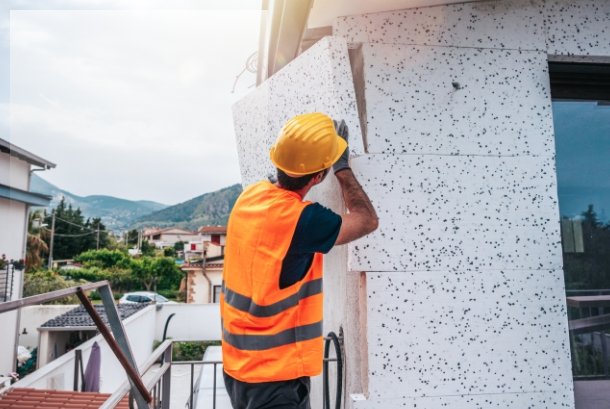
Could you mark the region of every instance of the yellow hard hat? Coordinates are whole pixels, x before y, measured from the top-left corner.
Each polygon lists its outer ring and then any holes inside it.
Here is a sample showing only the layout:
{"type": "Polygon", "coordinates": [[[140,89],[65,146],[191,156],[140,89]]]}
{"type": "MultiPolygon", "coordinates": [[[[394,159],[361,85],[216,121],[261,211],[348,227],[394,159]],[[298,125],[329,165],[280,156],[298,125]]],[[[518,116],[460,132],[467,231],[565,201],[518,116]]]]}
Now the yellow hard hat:
{"type": "Polygon", "coordinates": [[[339,158],[347,147],[347,142],[341,137],[337,135],[332,119],[327,115],[320,113],[308,113],[293,117],[283,126],[275,143],[270,150],[270,158],[275,166],[290,175],[299,176],[318,172],[332,166],[339,158]]]}

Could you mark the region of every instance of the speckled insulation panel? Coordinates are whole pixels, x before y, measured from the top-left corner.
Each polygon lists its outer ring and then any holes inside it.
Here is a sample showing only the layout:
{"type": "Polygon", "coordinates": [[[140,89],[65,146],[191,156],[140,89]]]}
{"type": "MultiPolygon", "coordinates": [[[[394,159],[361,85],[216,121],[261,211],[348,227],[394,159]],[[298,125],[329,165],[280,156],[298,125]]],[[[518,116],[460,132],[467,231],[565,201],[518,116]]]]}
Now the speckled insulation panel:
{"type": "Polygon", "coordinates": [[[353,403],[351,407],[355,409],[401,408],[414,409],[512,409],[554,409],[575,408],[569,401],[573,400],[571,388],[570,390],[534,393],[489,394],[473,395],[442,396],[409,398],[388,398],[384,396],[372,396],[367,400],[353,403]]]}
{"type": "MultiPolygon", "coordinates": [[[[426,8],[338,19],[334,33],[346,39],[323,39],[237,104],[233,110],[244,185],[256,181],[273,169],[268,159],[268,150],[285,120],[299,112],[321,110],[346,119],[352,135],[352,167],[380,214],[380,230],[326,256],[325,332],[343,324],[346,334],[346,363],[351,376],[362,369],[369,375],[349,381],[347,394],[360,392],[359,383],[368,387],[368,400],[346,404],[346,408],[367,409],[408,407],[433,409],[516,408],[573,408],[571,372],[562,272],[550,100],[545,53],[544,2],[505,0],[426,8]],[[346,42],[363,43],[364,73],[368,154],[362,142],[346,42]],[[365,271],[365,296],[352,301],[344,276],[365,271]],[[354,306],[364,309],[363,334],[346,324],[354,321],[354,306]],[[367,335],[368,362],[359,363],[359,345],[352,340],[367,335]]],[[[333,175],[307,197],[340,211],[341,202],[333,175]]]]}
{"type": "Polygon", "coordinates": [[[603,0],[494,0],[451,5],[416,8],[378,13],[340,17],[333,23],[333,34],[345,38],[350,43],[378,43],[488,48],[508,50],[535,50],[544,51],[551,55],[606,56],[610,55],[610,2],[603,0]]]}
{"type": "Polygon", "coordinates": [[[233,113],[242,177],[242,182],[246,185],[259,180],[274,169],[269,159],[269,151],[284,123],[293,116],[307,112],[324,112],[334,118],[341,118],[345,120],[350,131],[350,148],[353,154],[360,154],[364,152],[362,136],[356,105],[356,99],[347,48],[344,38],[328,37],[321,40],[247,96],[234,105],[233,113]]]}
{"type": "Polygon", "coordinates": [[[511,155],[554,155],[553,126],[546,53],[529,51],[410,46],[382,44],[366,44],[362,47],[366,100],[368,153],[511,155]]]}
{"type": "Polygon", "coordinates": [[[610,56],[610,1],[604,0],[546,0],[544,8],[548,53],[554,55],[610,56]]]}
{"type": "Polygon", "coordinates": [[[532,50],[545,50],[545,40],[540,1],[524,0],[504,0],[502,1],[487,1],[441,6],[416,8],[397,11],[342,17],[337,18],[333,25],[333,34],[346,38],[349,43],[380,43],[448,46],[532,50]]]}
{"type": "Polygon", "coordinates": [[[352,159],[352,168],[371,198],[380,218],[378,230],[350,245],[349,269],[353,271],[420,271],[449,269],[462,270],[486,268],[499,269],[546,269],[561,268],[562,263],[554,166],[553,157],[506,157],[415,155],[367,155],[352,159]]]}
{"type": "Polygon", "coordinates": [[[397,273],[367,273],[370,395],[382,394],[388,400],[421,397],[514,393],[570,391],[572,382],[568,340],[566,336],[567,322],[561,270],[484,270],[463,272],[442,270],[433,272],[397,273]]]}

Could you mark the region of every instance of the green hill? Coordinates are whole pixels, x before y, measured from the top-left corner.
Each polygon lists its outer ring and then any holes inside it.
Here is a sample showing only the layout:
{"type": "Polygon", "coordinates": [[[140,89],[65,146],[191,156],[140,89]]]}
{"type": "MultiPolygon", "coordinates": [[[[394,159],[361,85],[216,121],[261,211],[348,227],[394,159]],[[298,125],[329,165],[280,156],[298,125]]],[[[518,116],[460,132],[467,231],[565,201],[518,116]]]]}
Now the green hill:
{"type": "Polygon", "coordinates": [[[85,218],[100,217],[105,226],[110,230],[116,231],[125,229],[137,219],[143,216],[167,207],[166,205],[150,201],[134,201],[103,195],[79,196],[62,189],[52,184],[35,174],[32,177],[30,190],[52,196],[52,200],[47,212],[58,205],[62,197],[74,208],[80,208],[85,218]]]}
{"type": "Polygon", "coordinates": [[[207,193],[184,202],[141,217],[132,224],[129,228],[158,227],[179,227],[194,230],[205,225],[226,225],[229,214],[237,198],[242,190],[241,184],[236,184],[213,192],[207,193]]]}

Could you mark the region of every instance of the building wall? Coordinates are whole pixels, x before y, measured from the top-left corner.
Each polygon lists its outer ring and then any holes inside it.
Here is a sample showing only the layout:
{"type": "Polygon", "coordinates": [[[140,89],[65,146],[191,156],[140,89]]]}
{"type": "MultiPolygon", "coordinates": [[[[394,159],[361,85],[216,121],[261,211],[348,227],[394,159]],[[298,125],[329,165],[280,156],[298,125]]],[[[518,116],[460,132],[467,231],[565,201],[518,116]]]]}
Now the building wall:
{"type": "MultiPolygon", "coordinates": [[[[547,61],[550,55],[610,56],[610,2],[602,0],[570,1],[505,0],[422,8],[336,19],[333,38],[325,38],[234,106],[234,119],[244,186],[264,177],[274,169],[261,161],[285,120],[298,113],[321,110],[336,118],[345,118],[350,130],[351,166],[379,212],[380,228],[374,234],[331,252],[325,260],[325,330],[345,329],[347,407],[362,408],[397,407],[521,408],[574,407],[559,228],[552,114],[547,61]]],[[[312,197],[337,210],[342,210],[334,178],[328,178],[312,197]]]]}
{"type": "Polygon", "coordinates": [[[19,331],[19,344],[28,348],[33,348],[38,347],[39,333],[38,328],[47,321],[73,309],[77,305],[36,305],[21,308],[21,313],[19,331]],[[22,334],[25,330],[26,334],[22,334]]]}
{"type": "Polygon", "coordinates": [[[201,270],[192,270],[188,272],[188,286],[187,303],[200,304],[213,303],[213,287],[222,285],[222,269],[208,269],[206,272],[208,279],[205,278],[201,270]]]}
{"type": "MultiPolygon", "coordinates": [[[[0,197],[0,258],[3,254],[9,260],[13,259],[18,260],[23,259],[25,255],[25,247],[27,208],[25,204],[6,199],[0,197]]],[[[0,152],[0,183],[6,185],[23,190],[29,190],[29,171],[30,167],[27,162],[17,159],[5,153],[0,152]]],[[[0,328],[12,329],[0,338],[0,350],[7,351],[16,351],[16,332],[18,317],[17,311],[0,314],[0,328]]],[[[0,374],[4,374],[14,370],[15,353],[0,354],[0,374]]],[[[13,299],[19,298],[21,294],[22,282],[21,273],[16,271],[13,283],[13,299]]]]}
{"type": "MultiPolygon", "coordinates": [[[[74,353],[70,352],[58,358],[16,383],[14,387],[25,387],[43,389],[72,390],[74,371],[74,353]]],[[[155,335],[156,315],[155,306],[149,306],[124,320],[123,324],[128,337],[133,355],[137,365],[143,364],[153,351],[153,342],[155,335]]],[[[99,335],[77,347],[83,351],[83,362],[86,367],[93,343],[98,342],[101,354],[100,392],[111,393],[120,387],[127,379],[125,372],[110,348],[101,335],[99,335]]]]}
{"type": "Polygon", "coordinates": [[[163,304],[157,313],[156,318],[156,322],[155,339],[160,341],[163,337],[163,333],[167,320],[173,313],[174,315],[169,322],[167,329],[167,337],[175,341],[188,341],[221,340],[220,327],[220,316],[218,304],[163,304]]]}
{"type": "Polygon", "coordinates": [[[30,167],[29,163],[20,159],[13,157],[6,153],[0,151],[0,183],[6,185],[23,190],[28,190],[30,177],[29,173],[30,167]]]}

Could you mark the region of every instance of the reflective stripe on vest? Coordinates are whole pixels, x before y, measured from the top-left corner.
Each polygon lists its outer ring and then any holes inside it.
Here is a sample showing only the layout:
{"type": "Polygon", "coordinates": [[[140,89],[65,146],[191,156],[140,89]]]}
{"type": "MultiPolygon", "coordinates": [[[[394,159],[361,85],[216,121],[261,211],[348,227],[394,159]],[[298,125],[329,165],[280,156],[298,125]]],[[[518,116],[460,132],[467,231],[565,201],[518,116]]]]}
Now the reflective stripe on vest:
{"type": "Polygon", "coordinates": [[[279,282],[283,260],[290,246],[295,229],[301,214],[308,202],[303,202],[298,194],[277,187],[267,182],[260,182],[245,189],[234,205],[228,222],[221,299],[223,364],[225,372],[234,378],[244,382],[263,382],[287,380],[305,376],[314,376],[321,373],[323,360],[322,313],[323,306],[322,255],[315,253],[309,269],[300,281],[286,288],[279,289],[279,282]]]}
{"type": "Polygon", "coordinates": [[[235,308],[241,311],[247,312],[251,315],[258,317],[269,317],[280,313],[290,308],[297,306],[300,300],[313,295],[322,293],[322,278],[304,283],[301,287],[298,292],[282,300],[272,304],[264,306],[258,305],[250,298],[226,288],[224,281],[222,284],[222,288],[225,302],[235,308]]]}
{"type": "Polygon", "coordinates": [[[317,337],[321,337],[323,332],[322,321],[315,323],[301,326],[285,330],[279,333],[271,335],[244,335],[232,334],[223,328],[223,340],[236,348],[243,350],[258,351],[265,350],[302,341],[313,339],[317,337]]]}

